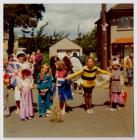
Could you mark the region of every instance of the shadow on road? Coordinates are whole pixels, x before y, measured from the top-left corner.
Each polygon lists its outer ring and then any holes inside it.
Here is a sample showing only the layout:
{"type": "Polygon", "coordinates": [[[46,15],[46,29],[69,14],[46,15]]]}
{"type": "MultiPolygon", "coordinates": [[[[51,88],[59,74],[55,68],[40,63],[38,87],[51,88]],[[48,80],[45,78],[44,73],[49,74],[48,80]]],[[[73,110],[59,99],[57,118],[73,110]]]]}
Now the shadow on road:
{"type": "MultiPolygon", "coordinates": [[[[37,103],[33,103],[33,106],[34,112],[38,112],[37,105],[38,107],[37,103]]],[[[11,113],[16,110],[16,106],[11,106],[10,108],[9,106],[10,112],[11,113]]]]}
{"type": "MultiPolygon", "coordinates": [[[[66,112],[69,112],[74,110],[72,109],[79,108],[84,108],[82,109],[86,110],[86,108],[85,104],[80,104],[82,105],[74,106],[68,106],[67,104],[66,108],[66,112]]],[[[102,106],[109,106],[110,104],[110,102],[108,101],[103,102],[105,103],[99,104],[92,104],[92,109],[93,107],[102,106]]]]}
{"type": "Polygon", "coordinates": [[[11,106],[10,109],[10,113],[12,113],[15,109],[16,111],[16,106],[11,106]]]}

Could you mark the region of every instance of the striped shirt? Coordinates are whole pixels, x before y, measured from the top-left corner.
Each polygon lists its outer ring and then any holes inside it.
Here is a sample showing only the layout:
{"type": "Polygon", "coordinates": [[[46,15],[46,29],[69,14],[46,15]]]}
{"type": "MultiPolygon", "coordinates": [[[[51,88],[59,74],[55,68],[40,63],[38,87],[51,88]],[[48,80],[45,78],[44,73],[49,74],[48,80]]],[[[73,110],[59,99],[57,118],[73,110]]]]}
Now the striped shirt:
{"type": "Polygon", "coordinates": [[[96,85],[96,81],[95,80],[96,78],[96,74],[109,74],[111,73],[105,70],[100,69],[99,67],[93,66],[92,69],[90,69],[86,66],[83,67],[83,68],[78,71],[74,73],[69,75],[68,78],[68,79],[72,79],[78,76],[81,76],[82,78],[82,83],[83,87],[84,87],[88,88],[93,87],[96,85]]]}

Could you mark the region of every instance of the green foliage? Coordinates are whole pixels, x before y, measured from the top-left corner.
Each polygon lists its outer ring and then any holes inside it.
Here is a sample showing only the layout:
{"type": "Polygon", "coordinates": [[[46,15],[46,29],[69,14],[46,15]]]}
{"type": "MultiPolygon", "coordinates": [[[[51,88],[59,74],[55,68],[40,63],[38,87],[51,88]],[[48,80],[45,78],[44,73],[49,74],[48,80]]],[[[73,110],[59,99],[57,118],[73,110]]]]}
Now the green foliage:
{"type": "Polygon", "coordinates": [[[31,38],[23,37],[24,38],[20,38],[19,41],[19,47],[22,48],[26,48],[26,52],[28,53],[32,53],[30,52],[35,51],[36,47],[36,43],[35,38],[31,38]]]}
{"type": "Polygon", "coordinates": [[[45,37],[46,34],[43,34],[44,30],[44,28],[48,25],[48,21],[46,24],[42,25],[38,31],[37,32],[36,38],[37,37],[45,37]]]}
{"type": "Polygon", "coordinates": [[[5,30],[8,29],[11,23],[15,26],[13,27],[25,27],[23,28],[32,27],[36,27],[37,23],[40,19],[41,21],[43,16],[42,13],[45,12],[45,8],[43,4],[4,4],[4,24],[5,30]],[[34,24],[35,22],[36,24],[34,24]]]}
{"type": "Polygon", "coordinates": [[[69,32],[67,35],[66,33],[62,31],[58,32],[57,33],[55,29],[52,36],[54,40],[55,41],[59,42],[57,41],[61,40],[69,35],[69,32]]]}
{"type": "Polygon", "coordinates": [[[24,27],[22,28],[27,29],[28,27],[32,27],[32,28],[36,27],[39,20],[42,20],[43,15],[42,14],[44,11],[45,13],[45,8],[43,4],[4,4],[4,31],[8,31],[9,33],[8,49],[8,53],[11,54],[13,53],[14,45],[14,27],[24,27]]]}
{"type": "Polygon", "coordinates": [[[50,36],[46,34],[46,27],[47,27],[49,23],[45,23],[47,24],[42,25],[38,31],[37,32],[36,36],[31,38],[24,38],[26,37],[20,38],[19,42],[19,46],[22,47],[26,46],[24,47],[27,48],[28,51],[31,52],[35,50],[36,48],[36,47],[40,49],[42,52],[49,51],[49,47],[61,40],[65,37],[69,36],[67,35],[70,35],[63,32],[64,31],[56,32],[56,30],[54,30],[53,35],[50,36]]]}
{"type": "Polygon", "coordinates": [[[96,37],[97,29],[95,28],[90,32],[86,34],[82,35],[80,34],[82,33],[78,33],[78,38],[75,39],[75,42],[80,46],[83,48],[83,52],[87,55],[89,55],[89,53],[94,52],[96,47],[96,41],[97,41],[96,37]]]}
{"type": "Polygon", "coordinates": [[[43,54],[44,58],[42,63],[45,64],[49,64],[49,52],[44,52],[43,54]]]}

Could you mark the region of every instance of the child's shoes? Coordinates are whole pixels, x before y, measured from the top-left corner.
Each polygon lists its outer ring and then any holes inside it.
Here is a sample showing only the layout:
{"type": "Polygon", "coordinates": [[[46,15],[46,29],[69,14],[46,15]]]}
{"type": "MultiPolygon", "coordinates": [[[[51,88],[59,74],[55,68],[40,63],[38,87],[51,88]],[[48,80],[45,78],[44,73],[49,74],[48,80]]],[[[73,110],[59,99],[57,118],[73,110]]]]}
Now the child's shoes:
{"type": "Polygon", "coordinates": [[[62,115],[64,115],[66,113],[65,110],[62,110],[62,115]]]}
{"type": "Polygon", "coordinates": [[[111,111],[113,112],[117,110],[114,108],[110,108],[110,112],[111,111]]]}
{"type": "Polygon", "coordinates": [[[29,120],[33,119],[31,118],[33,117],[28,117],[29,120]]]}
{"type": "Polygon", "coordinates": [[[25,121],[28,119],[25,118],[20,120],[25,121]]]}
{"type": "Polygon", "coordinates": [[[93,114],[94,113],[93,109],[87,109],[86,113],[87,112],[89,114],[93,114]]]}
{"type": "Polygon", "coordinates": [[[49,114],[47,112],[46,117],[49,117],[49,114]]]}
{"type": "Polygon", "coordinates": [[[118,107],[119,110],[123,109],[121,108],[123,107],[118,107]]]}
{"type": "Polygon", "coordinates": [[[47,110],[47,113],[50,114],[51,114],[51,110],[47,110]]]}

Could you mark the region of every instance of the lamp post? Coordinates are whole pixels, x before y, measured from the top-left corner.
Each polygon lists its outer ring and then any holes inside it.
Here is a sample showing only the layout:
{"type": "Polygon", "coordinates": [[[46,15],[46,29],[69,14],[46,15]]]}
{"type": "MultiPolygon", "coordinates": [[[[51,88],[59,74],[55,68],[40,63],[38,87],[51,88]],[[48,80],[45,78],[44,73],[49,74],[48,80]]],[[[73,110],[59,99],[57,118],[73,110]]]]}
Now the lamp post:
{"type": "Polygon", "coordinates": [[[101,23],[102,29],[102,67],[103,69],[107,69],[107,31],[106,16],[106,4],[102,4],[102,10],[101,14],[102,24],[101,23]]]}

